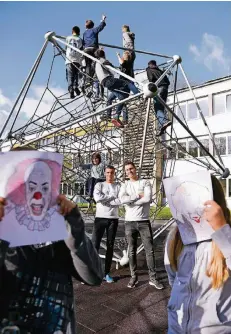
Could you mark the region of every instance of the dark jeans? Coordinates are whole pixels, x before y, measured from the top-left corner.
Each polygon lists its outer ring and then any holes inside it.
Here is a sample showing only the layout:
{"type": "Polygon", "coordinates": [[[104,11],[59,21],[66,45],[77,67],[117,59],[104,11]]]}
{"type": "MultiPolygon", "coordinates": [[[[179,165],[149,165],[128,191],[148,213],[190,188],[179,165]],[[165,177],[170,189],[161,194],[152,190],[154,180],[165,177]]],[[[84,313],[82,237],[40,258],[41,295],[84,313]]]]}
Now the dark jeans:
{"type": "Polygon", "coordinates": [[[109,274],[110,272],[112,262],[114,243],[117,230],[118,226],[118,219],[102,218],[97,218],[96,216],[93,228],[92,241],[97,251],[98,252],[99,252],[100,244],[105,231],[106,230],[107,241],[107,245],[105,261],[105,275],[109,274]]]}
{"type": "MultiPolygon", "coordinates": [[[[106,78],[103,84],[107,89],[111,91],[108,97],[107,106],[112,105],[112,101],[117,98],[120,100],[122,100],[128,97],[129,95],[130,90],[126,81],[117,78],[111,77],[110,78],[106,78]]],[[[124,106],[124,103],[122,103],[116,107],[116,118],[119,118],[121,113],[124,106]]],[[[128,117],[127,110],[126,106],[125,105],[125,111],[124,115],[126,121],[128,117]]],[[[107,112],[107,117],[111,117],[112,110],[110,108],[107,112]]]]}
{"type": "MultiPolygon", "coordinates": [[[[86,57],[85,56],[86,64],[86,79],[85,77],[86,82],[90,82],[94,75],[95,71],[94,67],[94,63],[90,58],[86,57]]],[[[90,47],[85,49],[84,48],[84,52],[94,57],[94,54],[97,49],[98,48],[90,47]]]]}
{"type": "Polygon", "coordinates": [[[78,86],[79,74],[79,70],[80,64],[78,63],[70,63],[66,65],[66,76],[68,84],[68,88],[69,92],[73,92],[78,86]]]}
{"type": "Polygon", "coordinates": [[[103,182],[106,180],[104,179],[97,179],[93,177],[91,177],[87,179],[86,184],[86,191],[90,198],[93,198],[93,194],[95,185],[99,182],[103,182]]]}
{"type": "MultiPolygon", "coordinates": [[[[165,112],[165,108],[154,96],[154,106],[157,119],[158,123],[158,127],[159,129],[168,121],[168,117],[167,117],[165,112]]],[[[168,86],[160,86],[159,88],[158,86],[158,91],[159,95],[164,101],[166,103],[168,95],[168,86]]]]}
{"type": "Polygon", "coordinates": [[[146,255],[147,267],[148,265],[150,279],[152,278],[156,278],[155,263],[155,258],[153,246],[153,240],[151,226],[150,221],[146,220],[147,221],[125,221],[125,233],[128,244],[129,262],[131,274],[132,278],[137,276],[137,261],[136,256],[138,235],[140,234],[141,239],[143,244],[146,255]]]}

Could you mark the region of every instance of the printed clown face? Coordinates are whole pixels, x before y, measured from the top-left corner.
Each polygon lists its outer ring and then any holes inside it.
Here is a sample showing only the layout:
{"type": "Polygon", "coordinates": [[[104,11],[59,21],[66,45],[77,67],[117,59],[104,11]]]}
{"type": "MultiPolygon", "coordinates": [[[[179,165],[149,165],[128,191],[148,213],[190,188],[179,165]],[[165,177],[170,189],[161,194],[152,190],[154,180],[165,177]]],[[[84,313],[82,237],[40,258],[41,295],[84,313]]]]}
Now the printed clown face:
{"type": "Polygon", "coordinates": [[[51,201],[51,186],[52,174],[51,170],[47,164],[43,162],[39,161],[30,165],[27,169],[25,174],[26,192],[26,200],[28,209],[33,220],[38,221],[43,220],[47,212],[49,205],[51,201]]]}

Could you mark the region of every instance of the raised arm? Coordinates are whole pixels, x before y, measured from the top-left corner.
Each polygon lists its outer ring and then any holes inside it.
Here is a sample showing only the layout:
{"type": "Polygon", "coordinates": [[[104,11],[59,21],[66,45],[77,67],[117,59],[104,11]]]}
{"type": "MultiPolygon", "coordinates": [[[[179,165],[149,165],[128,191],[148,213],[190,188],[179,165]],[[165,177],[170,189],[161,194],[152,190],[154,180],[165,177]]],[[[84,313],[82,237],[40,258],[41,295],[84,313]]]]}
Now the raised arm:
{"type": "Polygon", "coordinates": [[[119,199],[121,203],[121,204],[125,204],[129,205],[134,204],[138,199],[139,201],[139,196],[135,194],[133,195],[128,195],[126,191],[126,186],[125,184],[126,183],[122,184],[119,194],[119,199]]]}
{"type": "Polygon", "coordinates": [[[83,220],[77,206],[75,206],[65,217],[69,225],[70,229],[69,237],[65,242],[70,251],[74,267],[78,276],[80,277],[82,281],[90,285],[100,285],[102,281],[103,277],[102,265],[101,260],[91,241],[85,233],[85,228],[83,220]]]}
{"type": "Polygon", "coordinates": [[[106,25],[105,19],[106,21],[106,16],[103,15],[102,18],[102,20],[98,27],[93,28],[93,31],[96,33],[98,33],[102,31],[106,25]]]}
{"type": "Polygon", "coordinates": [[[134,205],[140,205],[148,203],[151,203],[152,199],[152,190],[151,185],[149,181],[146,181],[144,189],[144,193],[138,197],[140,198],[135,202],[134,201],[134,205]]]}
{"type": "Polygon", "coordinates": [[[122,65],[124,61],[123,58],[122,59],[120,55],[117,51],[116,55],[117,53],[118,60],[120,65],[122,65]]]}

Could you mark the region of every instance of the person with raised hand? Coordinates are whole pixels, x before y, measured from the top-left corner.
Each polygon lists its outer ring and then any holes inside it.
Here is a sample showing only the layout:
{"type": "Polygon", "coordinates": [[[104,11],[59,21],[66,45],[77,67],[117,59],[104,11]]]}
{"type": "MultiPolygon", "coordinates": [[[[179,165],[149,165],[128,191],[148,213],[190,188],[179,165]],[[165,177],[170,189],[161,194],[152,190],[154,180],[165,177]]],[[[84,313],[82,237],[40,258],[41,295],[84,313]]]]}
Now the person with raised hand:
{"type": "MultiPolygon", "coordinates": [[[[75,320],[73,287],[72,278],[75,278],[89,285],[100,285],[102,281],[103,275],[101,261],[90,239],[86,236],[85,231],[84,223],[78,208],[76,204],[66,199],[64,195],[57,196],[57,202],[60,212],[65,218],[69,234],[67,240],[63,241],[54,242],[48,245],[36,245],[10,248],[9,242],[0,239],[0,333],[18,333],[33,334],[42,333],[51,334],[55,333],[72,334],[76,334],[75,320]]],[[[5,198],[0,198],[0,221],[4,220],[4,210],[6,203],[5,198]]]]}

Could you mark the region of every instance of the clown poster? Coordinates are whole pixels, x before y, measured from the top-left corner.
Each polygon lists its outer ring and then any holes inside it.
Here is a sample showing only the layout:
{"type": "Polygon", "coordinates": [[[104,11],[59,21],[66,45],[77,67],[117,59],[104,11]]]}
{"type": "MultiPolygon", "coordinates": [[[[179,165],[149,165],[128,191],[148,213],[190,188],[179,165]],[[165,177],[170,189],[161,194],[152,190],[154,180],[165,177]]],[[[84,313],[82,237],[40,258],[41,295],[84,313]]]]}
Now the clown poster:
{"type": "Polygon", "coordinates": [[[164,179],[164,186],[167,199],[173,216],[176,220],[182,240],[185,245],[193,243],[211,239],[211,235],[214,231],[205,219],[203,218],[204,204],[207,200],[212,200],[213,196],[211,176],[208,171],[199,171],[194,173],[181,175],[164,179]]]}
{"type": "Polygon", "coordinates": [[[58,212],[58,207],[56,202],[59,191],[61,176],[63,156],[56,153],[32,151],[12,151],[0,155],[0,164],[1,168],[0,183],[0,196],[6,198],[7,203],[4,217],[0,223],[0,239],[8,241],[12,247],[62,240],[68,236],[64,219],[58,212]]]}

